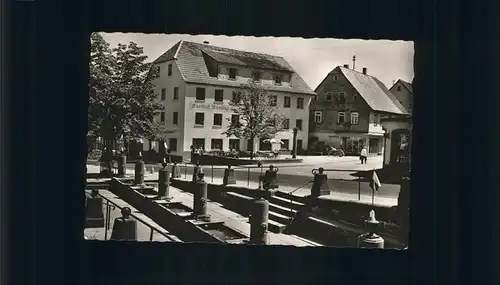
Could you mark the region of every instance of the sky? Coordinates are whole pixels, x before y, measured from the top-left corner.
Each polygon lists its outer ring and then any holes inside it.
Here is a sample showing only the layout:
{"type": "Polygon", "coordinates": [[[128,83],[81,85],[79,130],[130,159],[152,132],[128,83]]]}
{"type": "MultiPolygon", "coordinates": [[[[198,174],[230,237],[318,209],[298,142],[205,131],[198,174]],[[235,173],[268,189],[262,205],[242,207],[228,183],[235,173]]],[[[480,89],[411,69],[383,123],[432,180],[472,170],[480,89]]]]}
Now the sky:
{"type": "Polygon", "coordinates": [[[367,73],[380,79],[389,89],[398,78],[411,83],[414,75],[413,68],[413,59],[414,53],[413,42],[381,40],[337,39],[322,39],[318,38],[310,39],[283,37],[262,37],[198,35],[125,33],[101,33],[106,41],[114,47],[121,43],[126,44],[132,41],[143,47],[149,61],[153,61],[179,41],[183,40],[202,43],[207,40],[212,45],[234,49],[280,56],[284,57],[295,70],[313,90],[318,86],[327,74],[337,66],[347,64],[352,68],[352,57],[356,54],[356,70],[361,71],[363,67],[367,68],[367,73]]]}

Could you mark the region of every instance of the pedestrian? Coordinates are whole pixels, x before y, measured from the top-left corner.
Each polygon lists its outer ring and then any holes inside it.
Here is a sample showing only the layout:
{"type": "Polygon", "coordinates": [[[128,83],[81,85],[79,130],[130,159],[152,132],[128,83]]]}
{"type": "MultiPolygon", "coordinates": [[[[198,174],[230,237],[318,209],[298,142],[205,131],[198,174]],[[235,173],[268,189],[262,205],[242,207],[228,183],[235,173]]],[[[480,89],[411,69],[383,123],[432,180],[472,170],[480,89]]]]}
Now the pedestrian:
{"type": "Polygon", "coordinates": [[[367,162],[367,150],[365,146],[363,146],[361,151],[360,156],[361,164],[366,164],[367,162]]]}

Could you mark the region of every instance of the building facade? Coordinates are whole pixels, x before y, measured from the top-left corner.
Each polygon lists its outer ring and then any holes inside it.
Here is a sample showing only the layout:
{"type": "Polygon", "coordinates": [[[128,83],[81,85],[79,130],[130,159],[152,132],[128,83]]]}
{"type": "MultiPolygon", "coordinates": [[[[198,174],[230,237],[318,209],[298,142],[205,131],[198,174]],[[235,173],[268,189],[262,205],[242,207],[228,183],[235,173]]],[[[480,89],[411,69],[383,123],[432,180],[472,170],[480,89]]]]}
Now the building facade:
{"type": "MultiPolygon", "coordinates": [[[[292,129],[297,126],[300,130],[298,134],[298,148],[307,148],[309,127],[309,105],[315,93],[282,57],[252,53],[185,41],[180,41],[154,62],[161,72],[154,82],[159,102],[165,106],[165,110],[159,113],[157,119],[166,125],[168,131],[167,144],[174,154],[188,156],[191,146],[208,150],[227,150],[232,149],[249,150],[252,143],[254,150],[267,150],[269,146],[258,139],[252,142],[223,134],[232,120],[236,119],[229,105],[235,91],[242,85],[252,80],[265,87],[270,95],[275,96],[276,104],[287,119],[285,123],[285,129],[275,136],[283,141],[282,149],[292,149],[292,129]]],[[[155,142],[150,146],[158,151],[162,151],[163,143],[155,142]]]]}
{"type": "Polygon", "coordinates": [[[384,150],[384,131],[381,124],[381,118],[392,116],[406,116],[407,112],[386,87],[376,78],[367,74],[366,68],[361,72],[350,69],[347,64],[342,67],[338,66],[330,72],[315,90],[317,96],[311,106],[310,131],[310,145],[312,149],[320,145],[328,145],[342,149],[349,154],[359,154],[362,146],[366,146],[370,154],[382,155],[384,150]]]}
{"type": "Polygon", "coordinates": [[[391,92],[396,98],[403,106],[408,112],[411,116],[413,109],[413,91],[412,84],[404,81],[400,79],[389,89],[391,92]]]}

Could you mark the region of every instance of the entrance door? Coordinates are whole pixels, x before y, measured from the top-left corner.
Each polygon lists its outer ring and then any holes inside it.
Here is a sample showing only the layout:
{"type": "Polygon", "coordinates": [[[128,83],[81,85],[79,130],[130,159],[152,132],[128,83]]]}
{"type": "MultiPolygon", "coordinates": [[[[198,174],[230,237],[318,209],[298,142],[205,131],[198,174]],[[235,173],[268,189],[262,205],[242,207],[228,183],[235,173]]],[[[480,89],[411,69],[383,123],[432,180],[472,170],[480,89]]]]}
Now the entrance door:
{"type": "Polygon", "coordinates": [[[410,131],[406,129],[398,129],[391,132],[391,155],[390,162],[391,164],[398,163],[404,163],[409,160],[410,148],[410,131]]]}
{"type": "Polygon", "coordinates": [[[303,143],[302,139],[298,139],[297,142],[297,151],[302,151],[303,149],[303,143]]]}
{"type": "Polygon", "coordinates": [[[377,138],[370,138],[369,141],[369,153],[378,153],[379,151],[378,147],[379,145],[379,139],[377,138]]]}

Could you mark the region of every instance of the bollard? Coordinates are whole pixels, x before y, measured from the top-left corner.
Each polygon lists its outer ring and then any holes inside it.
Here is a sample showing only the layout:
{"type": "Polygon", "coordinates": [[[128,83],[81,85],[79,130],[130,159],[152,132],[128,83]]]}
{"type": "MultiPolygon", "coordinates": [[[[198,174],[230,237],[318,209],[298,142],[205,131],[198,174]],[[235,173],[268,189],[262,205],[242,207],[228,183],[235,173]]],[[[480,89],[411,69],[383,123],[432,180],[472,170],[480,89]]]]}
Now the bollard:
{"type": "Polygon", "coordinates": [[[384,247],[384,239],[375,233],[379,224],[375,217],[375,213],[373,209],[370,211],[370,215],[369,217],[365,222],[368,232],[359,236],[358,239],[358,248],[378,248],[383,249],[384,247]]]}
{"type": "Polygon", "coordinates": [[[330,189],[327,181],[328,179],[326,174],[323,174],[324,170],[323,168],[319,168],[317,171],[313,170],[314,177],[313,184],[311,190],[311,196],[316,197],[318,197],[324,195],[329,195],[330,193],[330,189]]]}
{"type": "Polygon", "coordinates": [[[175,161],[174,164],[172,166],[171,178],[180,178],[181,176],[180,168],[175,161]]]}
{"type": "Polygon", "coordinates": [[[125,177],[126,173],[126,157],[125,155],[121,155],[117,157],[118,163],[118,177],[122,177],[121,178],[125,177]]]}
{"type": "Polygon", "coordinates": [[[100,228],[105,226],[104,218],[103,207],[103,202],[102,197],[98,197],[98,190],[94,188],[91,192],[91,197],[87,197],[86,202],[86,228],[100,228]]]}
{"type": "Polygon", "coordinates": [[[139,153],[139,157],[138,160],[135,165],[135,180],[134,178],[135,185],[140,186],[144,186],[144,178],[145,166],[143,158],[141,153],[139,153]]]}
{"type": "Polygon", "coordinates": [[[198,177],[194,184],[194,188],[193,211],[193,215],[195,219],[200,219],[209,218],[209,215],[207,213],[207,193],[208,191],[207,184],[204,180],[204,174],[199,172],[198,177]]]}
{"type": "Polygon", "coordinates": [[[163,168],[159,170],[158,191],[158,199],[163,199],[170,200],[171,198],[169,195],[169,188],[170,178],[165,159],[164,158],[164,162],[162,164],[163,168]]]}
{"type": "Polygon", "coordinates": [[[137,225],[135,220],[130,217],[131,209],[127,207],[121,209],[122,216],[115,219],[110,240],[122,240],[137,241],[137,225]]]}
{"type": "Polygon", "coordinates": [[[269,202],[263,198],[254,200],[252,207],[250,218],[250,244],[268,244],[268,226],[269,206],[269,202]]]}
{"type": "Polygon", "coordinates": [[[263,186],[264,190],[269,191],[267,190],[275,189],[279,188],[279,184],[277,178],[277,173],[279,170],[278,168],[273,166],[274,165],[270,165],[268,171],[267,169],[263,178],[263,186]]]}
{"type": "Polygon", "coordinates": [[[230,184],[236,184],[236,181],[234,173],[234,169],[231,168],[231,165],[228,165],[228,168],[224,170],[223,184],[224,186],[230,184]]]}

